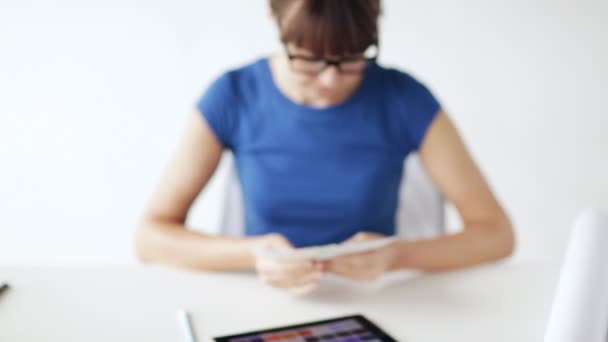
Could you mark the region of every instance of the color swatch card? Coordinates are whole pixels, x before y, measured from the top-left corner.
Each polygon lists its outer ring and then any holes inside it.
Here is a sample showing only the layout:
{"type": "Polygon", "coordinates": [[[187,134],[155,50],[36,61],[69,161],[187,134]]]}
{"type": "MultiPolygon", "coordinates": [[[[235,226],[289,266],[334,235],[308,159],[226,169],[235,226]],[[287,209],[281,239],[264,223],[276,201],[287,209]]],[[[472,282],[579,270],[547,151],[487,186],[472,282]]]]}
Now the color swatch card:
{"type": "Polygon", "coordinates": [[[254,251],[258,255],[278,260],[287,261],[314,260],[329,260],[339,256],[351,254],[363,253],[384,247],[396,241],[397,237],[387,237],[373,240],[340,244],[332,244],[319,246],[300,248],[293,250],[276,250],[269,248],[261,248],[254,251]]]}

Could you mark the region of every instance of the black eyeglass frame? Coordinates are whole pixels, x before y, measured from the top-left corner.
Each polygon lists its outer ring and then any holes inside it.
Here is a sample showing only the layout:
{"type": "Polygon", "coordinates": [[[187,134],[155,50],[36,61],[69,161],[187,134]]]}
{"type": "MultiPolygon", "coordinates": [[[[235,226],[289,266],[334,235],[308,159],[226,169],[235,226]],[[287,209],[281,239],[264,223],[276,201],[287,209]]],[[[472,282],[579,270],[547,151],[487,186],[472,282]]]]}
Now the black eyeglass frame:
{"type": "Polygon", "coordinates": [[[311,72],[293,69],[294,71],[310,75],[317,75],[322,73],[326,69],[331,66],[335,66],[337,71],[342,74],[352,74],[354,75],[362,73],[370,64],[376,62],[379,54],[379,47],[377,43],[370,45],[370,47],[375,47],[375,55],[371,57],[349,57],[337,59],[331,59],[313,56],[299,55],[290,53],[284,43],[283,47],[291,65],[294,60],[301,60],[311,62],[318,62],[322,61],[326,64],[322,68],[317,71],[311,71],[311,72]],[[341,68],[341,63],[351,62],[362,61],[366,63],[361,70],[353,71],[346,71],[341,68]]]}

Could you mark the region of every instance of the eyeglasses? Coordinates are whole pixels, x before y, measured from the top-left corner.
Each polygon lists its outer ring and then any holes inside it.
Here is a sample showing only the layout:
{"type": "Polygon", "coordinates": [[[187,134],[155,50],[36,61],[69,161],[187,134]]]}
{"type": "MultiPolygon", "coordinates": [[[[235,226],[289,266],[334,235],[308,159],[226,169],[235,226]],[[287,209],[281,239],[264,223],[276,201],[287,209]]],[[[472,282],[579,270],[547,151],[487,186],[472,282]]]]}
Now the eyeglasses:
{"type": "Polygon", "coordinates": [[[291,54],[285,46],[285,48],[292,70],[309,75],[318,75],[330,66],[335,66],[338,72],[344,74],[359,74],[370,64],[376,61],[378,56],[378,49],[377,45],[373,45],[366,49],[364,53],[338,59],[331,59],[313,56],[291,54]]]}

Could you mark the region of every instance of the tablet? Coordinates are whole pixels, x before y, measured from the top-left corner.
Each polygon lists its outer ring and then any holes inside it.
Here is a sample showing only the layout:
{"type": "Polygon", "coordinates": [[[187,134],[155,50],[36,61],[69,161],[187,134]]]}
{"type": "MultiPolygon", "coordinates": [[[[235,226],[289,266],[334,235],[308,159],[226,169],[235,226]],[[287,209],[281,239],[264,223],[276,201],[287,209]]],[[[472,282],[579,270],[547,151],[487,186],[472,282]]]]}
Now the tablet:
{"type": "Polygon", "coordinates": [[[396,340],[383,331],[373,323],[361,315],[354,315],[287,326],[248,332],[227,336],[215,337],[213,341],[220,342],[363,342],[396,342],[396,340]]]}

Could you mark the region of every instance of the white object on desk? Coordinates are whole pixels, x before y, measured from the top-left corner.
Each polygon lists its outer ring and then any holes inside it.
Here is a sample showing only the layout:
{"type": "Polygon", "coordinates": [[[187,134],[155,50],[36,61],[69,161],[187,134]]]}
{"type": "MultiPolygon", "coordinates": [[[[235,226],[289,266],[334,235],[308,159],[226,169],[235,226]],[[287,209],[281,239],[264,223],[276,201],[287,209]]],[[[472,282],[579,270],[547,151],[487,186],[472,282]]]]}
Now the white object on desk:
{"type": "Polygon", "coordinates": [[[192,325],[189,313],[184,309],[178,309],[177,315],[179,324],[183,331],[187,342],[197,342],[196,336],[193,328],[192,325]]]}
{"type": "Polygon", "coordinates": [[[354,242],[346,244],[332,244],[320,246],[300,248],[293,250],[277,250],[266,248],[262,248],[255,250],[256,254],[278,260],[287,261],[314,260],[329,260],[342,255],[361,253],[372,251],[386,246],[396,241],[395,237],[383,238],[368,241],[354,242]]]}
{"type": "Polygon", "coordinates": [[[574,224],[554,301],[545,336],[545,342],[608,342],[608,213],[595,210],[589,210],[580,215],[574,224]]]}

